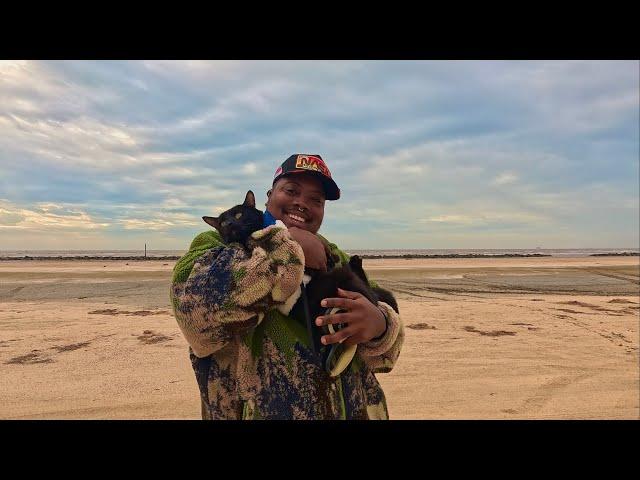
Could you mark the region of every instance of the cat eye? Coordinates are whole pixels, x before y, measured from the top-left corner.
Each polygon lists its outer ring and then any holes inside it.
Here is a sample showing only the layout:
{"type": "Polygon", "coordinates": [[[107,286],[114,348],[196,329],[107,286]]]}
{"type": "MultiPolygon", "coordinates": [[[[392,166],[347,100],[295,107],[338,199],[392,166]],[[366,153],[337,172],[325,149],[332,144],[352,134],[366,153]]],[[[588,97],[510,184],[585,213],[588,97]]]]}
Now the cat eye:
{"type": "Polygon", "coordinates": [[[242,214],[243,213],[239,212],[235,214],[235,218],[237,219],[241,218],[242,214]]]}
{"type": "Polygon", "coordinates": [[[222,221],[221,224],[222,227],[224,227],[228,225],[230,223],[227,221],[222,221]]]}

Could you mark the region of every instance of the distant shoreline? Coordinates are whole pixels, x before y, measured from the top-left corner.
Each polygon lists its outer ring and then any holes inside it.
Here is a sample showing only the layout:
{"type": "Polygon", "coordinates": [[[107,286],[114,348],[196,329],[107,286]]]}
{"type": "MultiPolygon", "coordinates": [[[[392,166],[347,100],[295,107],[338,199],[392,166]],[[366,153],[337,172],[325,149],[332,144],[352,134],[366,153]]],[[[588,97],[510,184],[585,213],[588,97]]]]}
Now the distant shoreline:
{"type": "MultiPolygon", "coordinates": [[[[404,258],[408,259],[445,258],[519,258],[542,257],[554,257],[550,254],[539,254],[534,254],[430,254],[413,254],[391,255],[358,255],[363,259],[382,259],[386,258],[393,259],[399,259],[404,258]]],[[[624,252],[622,253],[611,253],[591,254],[588,256],[640,256],[640,253],[632,252],[624,252]]]]}
{"type": "MultiPolygon", "coordinates": [[[[20,257],[0,257],[0,261],[62,261],[67,260],[71,261],[86,260],[106,261],[110,260],[115,261],[121,261],[125,260],[134,261],[175,261],[180,260],[181,256],[114,256],[28,256],[27,255],[20,257]]],[[[358,256],[363,259],[430,259],[459,258],[463,259],[474,258],[524,258],[547,257],[554,257],[550,254],[517,254],[424,254],[378,255],[362,254],[358,256]]],[[[640,256],[640,253],[634,252],[623,252],[619,253],[600,253],[587,255],[590,257],[631,256],[640,256]]]]}
{"type": "Polygon", "coordinates": [[[640,256],[640,253],[634,252],[624,252],[620,253],[614,253],[594,254],[589,255],[593,257],[608,256],[640,256]]]}
{"type": "Polygon", "coordinates": [[[31,260],[40,261],[57,261],[70,260],[74,261],[83,260],[102,260],[100,261],[115,260],[149,261],[158,260],[156,261],[167,260],[177,260],[181,258],[180,256],[158,256],[154,257],[134,256],[23,256],[21,257],[0,257],[0,261],[9,261],[16,260],[33,261],[31,260]]]}

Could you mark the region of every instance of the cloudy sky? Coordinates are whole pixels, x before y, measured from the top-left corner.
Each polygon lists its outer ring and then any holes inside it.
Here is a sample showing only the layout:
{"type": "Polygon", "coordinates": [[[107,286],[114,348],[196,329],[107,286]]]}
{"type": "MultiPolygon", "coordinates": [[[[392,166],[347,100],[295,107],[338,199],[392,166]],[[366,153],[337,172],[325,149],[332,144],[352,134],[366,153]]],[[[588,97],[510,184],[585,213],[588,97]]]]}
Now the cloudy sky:
{"type": "Polygon", "coordinates": [[[637,248],[639,243],[639,61],[204,61],[0,61],[0,249],[143,249],[185,249],[196,234],[209,229],[200,216],[213,215],[240,202],[251,188],[262,208],[276,166],[292,153],[317,153],[325,159],[342,191],[342,199],[327,203],[322,233],[343,248],[637,248]]]}

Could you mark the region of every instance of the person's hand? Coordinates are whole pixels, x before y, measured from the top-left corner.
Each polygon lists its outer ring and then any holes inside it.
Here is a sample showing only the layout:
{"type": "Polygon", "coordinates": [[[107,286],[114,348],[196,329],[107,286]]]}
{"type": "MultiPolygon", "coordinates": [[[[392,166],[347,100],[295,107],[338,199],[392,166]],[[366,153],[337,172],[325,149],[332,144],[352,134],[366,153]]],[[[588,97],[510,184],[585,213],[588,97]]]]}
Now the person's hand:
{"type": "Polygon", "coordinates": [[[305,267],[326,271],[327,269],[327,257],[324,244],[321,241],[315,234],[297,227],[289,227],[288,229],[291,236],[302,247],[305,257],[305,267]]]}
{"type": "Polygon", "coordinates": [[[321,307],[339,307],[347,312],[317,317],[316,322],[317,326],[340,323],[348,324],[343,328],[332,335],[325,335],[320,339],[324,345],[341,342],[348,346],[366,342],[383,334],[386,329],[386,322],[385,317],[381,310],[360,293],[338,288],[338,294],[340,298],[330,298],[322,299],[321,307]]]}

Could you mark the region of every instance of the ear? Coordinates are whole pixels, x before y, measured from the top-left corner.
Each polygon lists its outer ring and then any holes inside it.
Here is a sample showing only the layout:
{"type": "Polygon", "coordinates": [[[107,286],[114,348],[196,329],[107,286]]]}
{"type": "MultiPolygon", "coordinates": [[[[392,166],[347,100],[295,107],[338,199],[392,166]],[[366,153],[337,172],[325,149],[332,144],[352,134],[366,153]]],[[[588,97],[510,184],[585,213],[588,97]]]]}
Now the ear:
{"type": "Polygon", "coordinates": [[[246,195],[243,205],[249,207],[255,208],[255,197],[252,191],[250,190],[249,190],[246,195]]]}
{"type": "Polygon", "coordinates": [[[219,229],[220,225],[220,222],[218,217],[214,217],[204,216],[201,218],[208,224],[217,229],[219,229]]]}
{"type": "Polygon", "coordinates": [[[356,268],[360,270],[362,270],[362,260],[358,255],[354,255],[350,257],[349,264],[352,268],[356,268]]]}

